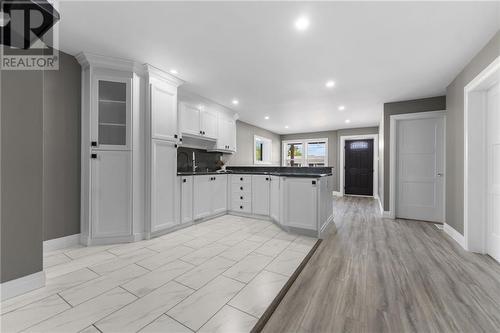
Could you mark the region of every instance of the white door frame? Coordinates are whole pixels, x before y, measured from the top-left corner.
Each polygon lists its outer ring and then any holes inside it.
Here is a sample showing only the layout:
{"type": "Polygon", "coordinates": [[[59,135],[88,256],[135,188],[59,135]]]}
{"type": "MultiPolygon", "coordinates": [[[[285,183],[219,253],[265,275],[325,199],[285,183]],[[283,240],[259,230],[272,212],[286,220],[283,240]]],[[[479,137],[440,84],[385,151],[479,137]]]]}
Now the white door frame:
{"type": "Polygon", "coordinates": [[[486,107],[485,98],[488,88],[500,81],[500,55],[495,60],[464,87],[464,213],[464,237],[462,246],[469,251],[481,253],[486,253],[487,216],[486,211],[487,207],[486,203],[487,181],[486,173],[487,163],[486,140],[487,136],[486,117],[486,107]]]}
{"type": "Polygon", "coordinates": [[[378,199],[378,162],[379,158],[378,139],[378,134],[370,134],[366,135],[358,135],[344,136],[340,136],[340,144],[339,149],[341,149],[340,156],[339,180],[340,188],[340,192],[343,197],[345,194],[344,186],[345,180],[345,174],[344,170],[345,164],[345,148],[344,150],[346,140],[357,140],[372,139],[374,140],[373,149],[373,167],[374,171],[373,180],[373,197],[378,199]]]}
{"type": "MultiPolygon", "coordinates": [[[[397,122],[403,120],[425,119],[430,118],[444,118],[444,138],[446,138],[446,113],[445,109],[440,111],[434,111],[413,113],[394,115],[390,115],[390,204],[388,217],[394,219],[396,218],[396,187],[397,189],[396,164],[397,156],[396,152],[397,122]]],[[[446,185],[446,173],[444,174],[443,207],[443,218],[445,221],[446,185]]],[[[446,154],[446,140],[444,140],[444,154],[446,154]]],[[[446,155],[444,158],[444,170],[446,170],[446,155]]]]}

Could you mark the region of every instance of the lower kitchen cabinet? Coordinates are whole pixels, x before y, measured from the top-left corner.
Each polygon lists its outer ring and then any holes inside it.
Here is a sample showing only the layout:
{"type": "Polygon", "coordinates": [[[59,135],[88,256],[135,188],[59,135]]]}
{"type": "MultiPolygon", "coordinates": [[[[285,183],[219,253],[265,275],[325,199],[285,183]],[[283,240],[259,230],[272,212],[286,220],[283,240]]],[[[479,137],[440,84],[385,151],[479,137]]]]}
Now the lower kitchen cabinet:
{"type": "Polygon", "coordinates": [[[151,168],[151,231],[152,233],[170,228],[178,224],[178,207],[177,202],[178,185],[176,173],[177,167],[177,151],[175,143],[167,141],[153,139],[151,147],[151,159],[152,163],[151,168]]]}
{"type": "Polygon", "coordinates": [[[212,194],[211,188],[212,182],[212,175],[201,175],[199,176],[194,176],[193,187],[194,194],[193,197],[193,215],[194,219],[200,219],[211,215],[212,206],[211,202],[212,194]]]}
{"type": "Polygon", "coordinates": [[[193,214],[195,220],[227,211],[227,175],[215,175],[211,174],[209,175],[204,175],[194,176],[193,189],[194,193],[193,198],[193,214]]]}
{"type": "Polygon", "coordinates": [[[267,175],[252,175],[252,213],[258,215],[269,215],[270,211],[270,182],[271,176],[267,175]]]}
{"type": "Polygon", "coordinates": [[[318,197],[317,184],[318,180],[307,178],[298,178],[288,177],[282,179],[283,192],[283,219],[282,224],[286,226],[312,230],[317,230],[318,207],[317,202],[318,197]]]}
{"type": "Polygon", "coordinates": [[[280,212],[281,204],[280,181],[280,177],[276,176],[270,176],[270,193],[269,197],[270,207],[270,217],[274,220],[279,223],[281,223],[281,216],[280,212]]]}
{"type": "Polygon", "coordinates": [[[94,239],[101,239],[106,238],[110,239],[131,236],[132,232],[132,155],[130,151],[93,151],[91,158],[91,172],[90,176],[91,180],[90,221],[90,236],[94,239]]]}
{"type": "Polygon", "coordinates": [[[193,176],[184,176],[180,178],[180,186],[181,208],[181,214],[180,218],[181,224],[184,223],[191,222],[193,219],[193,176]]]}
{"type": "Polygon", "coordinates": [[[228,211],[227,210],[227,175],[214,175],[211,185],[212,191],[212,214],[216,214],[228,211]]]}

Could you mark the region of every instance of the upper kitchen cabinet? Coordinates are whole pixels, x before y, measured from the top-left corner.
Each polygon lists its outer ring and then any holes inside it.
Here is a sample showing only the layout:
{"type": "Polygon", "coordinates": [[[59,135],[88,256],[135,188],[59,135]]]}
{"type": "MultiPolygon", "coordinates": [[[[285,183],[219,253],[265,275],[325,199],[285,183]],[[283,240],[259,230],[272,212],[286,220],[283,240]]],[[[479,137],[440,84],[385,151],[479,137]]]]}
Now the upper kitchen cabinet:
{"type": "Polygon", "coordinates": [[[209,110],[199,106],[194,106],[189,103],[182,102],[179,105],[181,131],[183,135],[189,136],[193,136],[205,139],[217,140],[218,135],[217,120],[218,116],[216,110],[209,110]]]}
{"type": "Polygon", "coordinates": [[[147,96],[146,100],[147,106],[147,110],[150,116],[151,121],[150,126],[151,139],[163,140],[176,142],[180,139],[177,105],[177,88],[182,82],[182,81],[148,64],[144,65],[147,76],[147,88],[146,86],[147,96]]]}
{"type": "Polygon", "coordinates": [[[120,75],[111,76],[95,74],[92,84],[95,98],[92,100],[93,106],[91,109],[91,145],[97,149],[112,150],[130,150],[131,102],[132,78],[120,75]]]}
{"type": "Polygon", "coordinates": [[[236,152],[236,123],[234,119],[230,116],[221,112],[220,111],[218,119],[218,132],[217,149],[223,151],[236,152]]]}
{"type": "Polygon", "coordinates": [[[202,133],[200,123],[201,115],[201,111],[199,108],[186,103],[179,103],[180,123],[181,131],[183,135],[200,136],[202,133]]]}
{"type": "Polygon", "coordinates": [[[239,116],[234,111],[219,104],[203,97],[192,93],[181,88],[179,91],[179,107],[180,131],[182,135],[190,138],[189,145],[212,151],[218,151],[226,153],[231,153],[236,151],[236,120],[239,116]]]}
{"type": "Polygon", "coordinates": [[[218,132],[217,123],[218,115],[217,111],[205,109],[203,109],[200,114],[201,115],[200,120],[201,125],[200,128],[204,137],[211,139],[217,139],[218,137],[218,132]]]}

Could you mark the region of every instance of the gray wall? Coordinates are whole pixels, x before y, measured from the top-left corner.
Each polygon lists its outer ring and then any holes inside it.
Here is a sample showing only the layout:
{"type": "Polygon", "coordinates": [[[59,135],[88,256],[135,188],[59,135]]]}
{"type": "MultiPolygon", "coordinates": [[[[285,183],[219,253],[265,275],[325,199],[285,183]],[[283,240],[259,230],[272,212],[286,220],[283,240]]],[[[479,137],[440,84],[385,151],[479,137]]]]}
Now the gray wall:
{"type": "Polygon", "coordinates": [[[289,134],[281,136],[281,140],[307,139],[328,138],[328,165],[334,167],[335,180],[334,187],[334,191],[339,191],[339,173],[338,171],[340,167],[340,151],[339,147],[340,143],[340,136],[360,135],[369,134],[378,134],[378,127],[369,127],[365,128],[344,129],[340,130],[318,132],[306,133],[289,134]]]}
{"type": "Polygon", "coordinates": [[[390,166],[390,117],[392,115],[432,111],[445,110],[446,108],[446,96],[438,96],[434,97],[412,100],[387,103],[384,104],[384,108],[383,131],[384,129],[383,165],[381,169],[383,170],[383,204],[385,212],[389,210],[390,192],[390,166]]]}
{"type": "Polygon", "coordinates": [[[60,52],[60,69],[56,71],[1,71],[1,239],[1,283],[43,270],[43,241],[51,239],[80,233],[80,157],[80,66],[73,57],[60,52]]]}
{"type": "Polygon", "coordinates": [[[249,124],[241,121],[236,121],[237,131],[237,153],[230,155],[224,155],[223,160],[227,162],[226,165],[237,166],[249,166],[253,165],[254,151],[254,135],[256,135],[267,138],[272,140],[272,165],[280,165],[280,159],[281,141],[279,135],[264,129],[249,124]]]}
{"type": "Polygon", "coordinates": [[[446,143],[447,147],[446,160],[446,223],[462,234],[464,229],[463,211],[464,173],[464,87],[473,79],[496,58],[500,55],[500,32],[499,30],[487,44],[469,63],[450,84],[447,88],[446,100],[448,109],[447,116],[447,124],[446,143]]]}
{"type": "Polygon", "coordinates": [[[80,233],[80,155],[81,107],[81,68],[75,58],[60,51],[59,71],[46,71],[44,76],[43,93],[44,100],[43,105],[43,239],[47,240],[80,233]]]}
{"type": "Polygon", "coordinates": [[[1,81],[1,217],[1,267],[0,281],[4,282],[41,271],[43,267],[42,258],[42,182],[43,152],[42,137],[43,93],[42,89],[43,79],[43,71],[0,71],[1,81]]]}

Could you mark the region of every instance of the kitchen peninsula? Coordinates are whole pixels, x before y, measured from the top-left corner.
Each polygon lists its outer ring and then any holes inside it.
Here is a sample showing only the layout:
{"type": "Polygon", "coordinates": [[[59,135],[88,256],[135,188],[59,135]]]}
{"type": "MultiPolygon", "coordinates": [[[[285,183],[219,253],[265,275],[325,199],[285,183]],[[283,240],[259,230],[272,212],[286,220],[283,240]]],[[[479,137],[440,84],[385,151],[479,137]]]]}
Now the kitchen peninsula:
{"type": "Polygon", "coordinates": [[[180,196],[181,200],[180,217],[181,224],[199,222],[228,213],[230,214],[268,219],[273,221],[285,230],[321,238],[328,225],[333,219],[332,193],[333,189],[333,169],[326,167],[227,167],[225,171],[192,171],[178,172],[180,196]]]}

